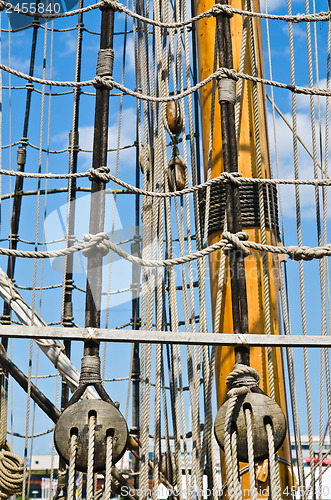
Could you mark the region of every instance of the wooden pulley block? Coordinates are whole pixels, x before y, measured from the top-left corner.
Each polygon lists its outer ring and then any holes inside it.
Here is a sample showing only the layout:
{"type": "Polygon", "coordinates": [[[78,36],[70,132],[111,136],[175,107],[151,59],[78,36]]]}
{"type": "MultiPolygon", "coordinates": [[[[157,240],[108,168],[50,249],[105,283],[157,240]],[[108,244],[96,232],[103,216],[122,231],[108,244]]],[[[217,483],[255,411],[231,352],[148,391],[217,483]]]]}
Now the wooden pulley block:
{"type": "MultiPolygon", "coordinates": [[[[254,387],[246,394],[239,396],[232,414],[232,428],[237,434],[237,451],[238,459],[243,462],[248,462],[247,431],[245,412],[246,407],[251,410],[254,456],[255,460],[263,460],[268,458],[268,440],[266,428],[267,423],[271,424],[274,438],[275,452],[279,449],[285,438],[287,426],[285,417],[281,408],[276,402],[257,387],[254,387]]],[[[218,411],[215,421],[214,431],[216,439],[220,447],[224,450],[224,440],[227,410],[230,399],[228,397],[218,411]]]]}
{"type": "Polygon", "coordinates": [[[171,191],[179,191],[185,189],[186,180],[186,176],[185,167],[182,161],[178,158],[172,158],[168,165],[168,177],[169,187],[171,191]]]}
{"type": "Polygon", "coordinates": [[[179,102],[176,100],[172,100],[167,103],[166,111],[167,123],[170,130],[172,134],[177,135],[178,135],[182,132],[183,126],[183,119],[179,102]]]}
{"type": "Polygon", "coordinates": [[[95,471],[101,471],[105,469],[106,458],[107,438],[109,435],[113,435],[112,460],[113,465],[120,460],[127,448],[128,432],[126,421],[118,409],[112,404],[102,400],[82,400],[70,406],[62,413],[57,422],[55,427],[54,438],[55,446],[60,456],[68,463],[70,458],[70,441],[73,434],[76,434],[78,438],[78,445],[76,459],[76,469],[82,472],[87,472],[89,440],[89,419],[92,414],[96,418],[94,445],[94,467],[95,471]]]}

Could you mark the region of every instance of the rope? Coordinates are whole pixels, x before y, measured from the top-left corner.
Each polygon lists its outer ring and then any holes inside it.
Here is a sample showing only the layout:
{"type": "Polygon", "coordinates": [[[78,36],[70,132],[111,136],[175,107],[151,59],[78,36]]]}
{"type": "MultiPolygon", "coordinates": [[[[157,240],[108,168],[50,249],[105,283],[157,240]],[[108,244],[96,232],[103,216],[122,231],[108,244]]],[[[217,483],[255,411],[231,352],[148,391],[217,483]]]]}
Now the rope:
{"type": "Polygon", "coordinates": [[[330,21],[330,12],[322,12],[311,14],[283,15],[268,14],[237,9],[227,5],[216,4],[206,11],[196,16],[181,22],[166,23],[142,16],[132,11],[116,0],[103,0],[83,8],[77,9],[71,11],[58,13],[34,13],[20,9],[8,2],[1,0],[0,5],[5,9],[11,10],[32,17],[51,19],[52,18],[59,18],[72,16],[99,8],[109,6],[114,10],[125,13],[125,14],[141,21],[160,28],[180,28],[201,20],[201,19],[224,14],[230,17],[236,14],[256,18],[275,20],[279,20],[291,23],[330,21]]]}
{"type": "MultiPolygon", "coordinates": [[[[233,431],[232,426],[232,416],[239,397],[248,393],[252,389],[250,388],[259,385],[260,377],[257,371],[253,368],[249,366],[240,364],[236,364],[232,372],[228,376],[226,380],[226,384],[229,389],[227,396],[229,399],[225,419],[224,446],[225,459],[227,478],[228,490],[229,498],[235,495],[238,479],[235,477],[233,469],[233,450],[231,443],[233,431]]],[[[249,441],[247,446],[251,446],[251,455],[252,453],[252,438],[250,443],[249,441]]],[[[237,474],[237,469],[235,469],[235,474],[237,474]]],[[[250,479],[252,484],[252,479],[250,474],[250,479]]],[[[251,494],[253,494],[254,488],[251,494]]]]}
{"type": "Polygon", "coordinates": [[[68,489],[68,500],[74,500],[75,482],[76,459],[77,454],[78,444],[78,437],[75,433],[71,436],[70,443],[70,447],[69,466],[68,489]]]}
{"type": "Polygon", "coordinates": [[[87,468],[86,491],[86,500],[93,500],[94,474],[94,457],[95,439],[96,417],[93,413],[89,416],[88,427],[88,449],[87,468]]]}
{"type": "Polygon", "coordinates": [[[122,92],[135,98],[157,103],[165,103],[174,100],[178,100],[190,95],[202,88],[215,79],[226,78],[231,78],[235,80],[242,79],[271,86],[278,88],[290,90],[293,94],[314,95],[331,97],[331,88],[324,89],[312,87],[305,87],[287,84],[250,75],[225,68],[219,68],[203,80],[199,82],[194,86],[190,88],[172,96],[164,96],[158,97],[134,91],[115,81],[112,77],[108,76],[103,77],[99,76],[94,77],[93,79],[79,82],[75,81],[67,81],[47,80],[31,76],[0,63],[0,69],[21,78],[37,83],[50,86],[69,87],[103,86],[111,90],[114,87],[122,92]]]}
{"type": "Polygon", "coordinates": [[[276,500],[280,500],[281,496],[279,481],[277,481],[277,470],[276,472],[277,465],[275,459],[275,449],[273,432],[272,427],[268,422],[265,427],[266,429],[268,441],[269,460],[270,472],[270,477],[271,497],[276,500]]]}
{"type": "Polygon", "coordinates": [[[0,499],[3,500],[7,499],[11,496],[20,494],[22,491],[24,468],[24,460],[13,453],[13,451],[9,443],[6,440],[5,448],[0,451],[0,499]]]}
{"type": "Polygon", "coordinates": [[[105,479],[104,490],[103,499],[105,500],[109,500],[111,497],[112,490],[111,489],[111,469],[112,465],[113,445],[113,437],[114,436],[111,435],[107,436],[106,449],[106,458],[105,479]]]}
{"type": "Polygon", "coordinates": [[[252,417],[250,408],[245,408],[245,413],[247,432],[247,446],[248,452],[249,470],[250,492],[250,496],[251,500],[257,500],[258,498],[257,490],[256,485],[255,471],[254,454],[253,440],[252,421],[252,417]]]}
{"type": "Polygon", "coordinates": [[[223,184],[232,183],[238,186],[245,184],[268,184],[276,186],[281,185],[308,186],[331,186],[331,178],[313,179],[293,179],[246,177],[242,177],[240,173],[231,173],[223,172],[217,177],[210,179],[203,183],[186,188],[180,191],[162,192],[145,190],[134,186],[106,172],[109,171],[109,167],[99,167],[99,169],[89,169],[85,172],[77,173],[59,174],[49,173],[23,172],[11,170],[0,169],[0,175],[19,177],[42,179],[62,180],[84,178],[94,176],[105,182],[112,181],[116,184],[118,184],[127,189],[130,193],[144,195],[152,197],[168,198],[190,194],[209,187],[219,183],[223,184]]]}

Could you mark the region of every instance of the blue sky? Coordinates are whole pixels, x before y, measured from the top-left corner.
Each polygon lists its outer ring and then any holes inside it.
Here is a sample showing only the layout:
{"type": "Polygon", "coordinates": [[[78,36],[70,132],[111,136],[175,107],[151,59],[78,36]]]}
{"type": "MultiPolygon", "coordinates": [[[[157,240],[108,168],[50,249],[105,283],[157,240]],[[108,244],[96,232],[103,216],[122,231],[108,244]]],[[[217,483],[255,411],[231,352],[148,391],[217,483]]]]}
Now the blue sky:
{"type": "MultiPolygon", "coordinates": [[[[72,126],[73,94],[50,98],[45,97],[44,108],[45,117],[42,132],[42,145],[52,150],[65,149],[68,145],[68,133],[72,126]],[[48,140],[48,122],[50,131],[48,140]]],[[[69,31],[47,36],[47,57],[46,76],[59,80],[73,80],[75,71],[76,31],[69,31]],[[51,50],[53,49],[53,68],[49,65],[51,50]]],[[[10,101],[8,90],[3,90],[2,145],[21,141],[26,95],[25,91],[12,89],[10,101]]],[[[274,80],[290,83],[290,65],[288,25],[282,22],[270,21],[271,53],[274,80]]],[[[11,35],[10,45],[7,33],[2,32],[1,63],[28,73],[32,32],[28,29],[11,35]]],[[[320,334],[321,329],[318,263],[306,263],[305,268],[307,323],[308,334],[320,334]]],[[[292,133],[276,113],[276,133],[278,148],[280,177],[293,178],[292,133]]],[[[43,214],[54,214],[45,234],[46,240],[59,236],[59,226],[56,216],[66,202],[66,193],[41,198],[38,241],[43,241],[43,214]]],[[[317,245],[316,233],[314,188],[309,187],[301,189],[303,244],[317,245]]],[[[302,23],[294,26],[296,85],[308,86],[306,25],[302,23]]],[[[81,149],[92,149],[94,113],[94,97],[82,94],[79,131],[81,149]]],[[[283,186],[280,190],[283,208],[285,245],[297,244],[294,197],[294,189],[283,186]]],[[[290,308],[293,333],[301,333],[298,282],[298,262],[288,262],[288,271],[290,308]]],[[[134,98],[126,97],[123,102],[123,110],[120,146],[132,145],[136,139],[136,106],[134,98]]],[[[123,377],[128,375],[128,361],[130,346],[109,348],[106,377],[123,377]]],[[[82,80],[88,80],[94,77],[99,41],[98,36],[84,32],[82,80]]],[[[27,197],[23,200],[20,233],[21,238],[35,241],[36,197],[27,197]]],[[[312,151],[309,97],[297,96],[298,134],[312,151]]],[[[46,322],[60,321],[61,287],[54,291],[43,291],[40,313],[46,322]]],[[[327,35],[327,23],[317,23],[316,30],[318,44],[319,86],[326,87],[327,35]]],[[[39,148],[40,141],[41,95],[33,92],[29,133],[29,141],[39,148]]],[[[132,228],[136,222],[133,196],[122,195],[117,198],[118,217],[125,228],[132,228]]],[[[119,178],[135,183],[135,149],[125,149],[119,155],[119,178]]],[[[109,148],[117,148],[120,98],[116,95],[110,98],[109,148]]],[[[68,169],[68,152],[48,155],[42,153],[42,171],[63,172],[68,169]]],[[[51,262],[37,263],[37,278],[42,277],[44,285],[61,284],[62,276],[51,262]]],[[[111,308],[108,326],[113,327],[131,320],[131,302],[122,302],[111,308]]],[[[14,430],[25,431],[25,401],[20,390],[14,389],[14,408],[23,408],[14,412],[14,430]]],[[[17,262],[16,281],[19,285],[31,286],[33,281],[33,266],[25,261],[17,262]]],[[[132,38],[127,43],[127,61],[123,84],[134,89],[134,54],[132,38]]],[[[274,89],[275,102],[291,123],[291,96],[288,91],[274,89]]],[[[27,356],[28,342],[20,341],[13,342],[13,356],[22,369],[27,373],[28,360],[27,356]]],[[[114,80],[121,81],[124,36],[119,34],[115,39],[115,55],[114,80]]],[[[299,145],[300,177],[313,178],[313,161],[299,145]]],[[[85,298],[82,292],[74,290],[75,322],[83,326],[85,298]]],[[[35,75],[41,78],[43,71],[44,30],[39,30],[35,75]]],[[[106,385],[112,397],[125,405],[126,381],[106,385]]],[[[7,237],[9,230],[10,203],[6,199],[1,206],[1,237],[7,237]]],[[[114,264],[112,290],[128,286],[129,274],[123,275],[122,268],[114,264]]],[[[97,9],[84,16],[84,27],[96,32],[100,29],[100,13],[97,9]]],[[[16,146],[2,151],[2,168],[15,168],[16,146]]],[[[269,135],[273,169],[276,176],[274,137],[271,107],[268,103],[269,135]]],[[[268,12],[287,14],[287,1],[273,0],[268,2],[268,12]]],[[[28,147],[27,171],[38,170],[38,150],[28,147]]],[[[35,439],[34,453],[50,452],[51,441],[49,437],[35,439]]],[[[38,383],[51,399],[55,400],[56,382],[42,379],[38,383]]],[[[296,356],[299,377],[298,390],[304,403],[304,389],[301,383],[302,369],[302,354],[300,349],[296,356]]],[[[88,200],[82,192],[79,208],[80,222],[87,220],[88,200]]],[[[91,166],[91,153],[80,153],[79,171],[84,171],[91,166]]],[[[36,419],[38,431],[50,427],[48,419],[38,409],[36,419]]],[[[5,176],[1,181],[2,195],[14,189],[14,180],[5,176]]],[[[77,20],[71,17],[54,22],[56,27],[70,28],[75,26],[77,20]]],[[[54,368],[40,355],[40,373],[55,372],[54,368]]],[[[325,98],[320,99],[322,127],[322,144],[325,136],[325,98]]],[[[268,58],[265,25],[263,20],[265,72],[268,78],[268,58]]],[[[305,6],[303,0],[293,0],[293,13],[304,12],[305,6]]],[[[109,153],[108,163],[112,173],[116,174],[116,153],[109,153]]],[[[73,360],[79,368],[82,345],[76,347],[73,360]]],[[[123,31],[124,15],[116,15],[116,29],[123,31]]],[[[85,273],[75,277],[77,285],[85,289],[85,273]]],[[[316,10],[328,10],[327,0],[318,0],[316,10]]],[[[24,189],[36,189],[36,180],[25,180],[24,189]]],[[[47,182],[48,188],[67,185],[64,181],[47,182]]],[[[318,352],[311,355],[311,366],[319,365],[318,352]]],[[[8,28],[8,16],[2,12],[2,28],[8,28]]],[[[11,76],[11,85],[22,85],[22,80],[11,76]]],[[[88,231],[88,222],[82,224],[79,236],[88,231]]],[[[23,292],[27,302],[32,303],[32,292],[23,292]]],[[[8,85],[8,74],[2,72],[3,85],[8,85]]],[[[6,270],[6,258],[0,257],[0,266],[6,270]]],[[[16,449],[22,449],[22,440],[15,440],[16,449]]],[[[314,85],[317,85],[316,64],[314,59],[314,85]]],[[[79,186],[89,186],[89,180],[80,180],[79,186]]],[[[35,306],[38,313],[40,298],[37,293],[35,306]]],[[[106,229],[111,230],[111,216],[106,229]]],[[[315,120],[318,117],[316,100],[315,120]]],[[[41,188],[45,188],[45,181],[41,181],[41,188]]],[[[311,13],[314,4],[309,1],[311,13]]],[[[52,88],[53,92],[59,92],[59,88],[52,88]]],[[[302,404],[303,426],[305,420],[302,404]]],[[[316,432],[319,424],[316,416],[316,432]]],[[[319,398],[318,391],[313,396],[319,398]]]]}

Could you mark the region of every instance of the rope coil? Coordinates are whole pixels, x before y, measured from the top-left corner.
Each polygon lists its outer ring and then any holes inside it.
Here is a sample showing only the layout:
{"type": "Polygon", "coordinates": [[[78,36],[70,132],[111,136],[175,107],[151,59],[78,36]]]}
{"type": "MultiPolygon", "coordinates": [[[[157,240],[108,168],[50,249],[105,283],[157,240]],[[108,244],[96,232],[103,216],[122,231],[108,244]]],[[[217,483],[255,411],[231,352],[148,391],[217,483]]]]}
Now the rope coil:
{"type": "Polygon", "coordinates": [[[111,76],[113,72],[114,54],[114,53],[113,49],[109,48],[104,48],[106,49],[99,49],[96,70],[96,75],[102,77],[107,76],[111,76]]]}
{"type": "MultiPolygon", "coordinates": [[[[252,387],[258,386],[260,381],[260,376],[258,372],[253,368],[247,365],[239,364],[235,364],[233,371],[229,374],[226,380],[226,384],[229,390],[229,397],[230,396],[239,394],[236,389],[240,388],[244,386],[250,389],[252,387]],[[230,393],[233,389],[233,392],[230,393]]],[[[243,392],[239,391],[240,395],[243,392]]]]}
{"type": "Polygon", "coordinates": [[[100,357],[96,356],[84,355],[83,359],[82,357],[81,365],[80,384],[91,384],[101,382],[100,371],[100,357]]]}
{"type": "Polygon", "coordinates": [[[24,460],[20,457],[13,453],[13,451],[9,443],[6,440],[5,448],[0,451],[0,499],[3,500],[8,499],[10,496],[19,494],[22,492],[23,482],[24,464],[24,460]]]}

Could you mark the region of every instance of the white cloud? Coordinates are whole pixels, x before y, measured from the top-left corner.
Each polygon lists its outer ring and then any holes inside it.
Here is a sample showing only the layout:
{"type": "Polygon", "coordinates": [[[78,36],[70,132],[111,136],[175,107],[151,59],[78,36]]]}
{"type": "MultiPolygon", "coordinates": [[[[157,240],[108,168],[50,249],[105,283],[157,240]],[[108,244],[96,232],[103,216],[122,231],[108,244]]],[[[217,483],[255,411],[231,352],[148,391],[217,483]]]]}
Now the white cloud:
{"type": "MultiPolygon", "coordinates": [[[[293,135],[290,129],[280,117],[276,115],[276,132],[279,172],[280,178],[292,179],[295,177],[294,168],[293,135]]],[[[301,216],[305,219],[316,219],[315,190],[313,186],[300,186],[300,198],[301,216]]],[[[310,112],[297,112],[297,133],[300,138],[312,153],[312,138],[310,112]]],[[[314,164],[313,160],[298,141],[298,152],[299,174],[299,179],[314,179],[314,164]]],[[[294,186],[280,186],[279,191],[281,195],[283,214],[287,217],[294,218],[296,213],[295,204],[295,191],[294,186]]],[[[276,177],[276,162],[273,123],[271,114],[268,114],[270,145],[270,150],[274,174],[276,177]]],[[[290,113],[286,113],[285,117],[292,126],[292,117],[290,113]]],[[[331,216],[331,203],[328,203],[328,212],[331,216]]],[[[318,161],[319,159],[319,143],[317,143],[318,153],[318,161]]],[[[316,120],[316,130],[318,133],[318,124],[316,120]]],[[[331,166],[331,155],[329,161],[331,166]]]]}
{"type": "MultiPolygon", "coordinates": [[[[128,108],[123,110],[122,115],[120,141],[120,147],[132,145],[136,138],[136,108],[128,108]]],[[[79,143],[81,149],[92,150],[93,146],[94,125],[88,126],[83,126],[79,128],[79,143]]],[[[108,140],[108,149],[117,149],[119,124],[119,112],[113,116],[109,125],[108,140]]],[[[120,150],[119,161],[120,169],[126,169],[135,165],[136,159],[132,148],[120,150]]],[[[92,159],[92,153],[88,152],[81,152],[79,156],[82,168],[90,168],[92,159]]],[[[64,147],[68,146],[68,130],[55,136],[53,140],[64,147]]],[[[116,159],[117,151],[108,153],[108,165],[114,174],[116,167],[116,159]]]]}

